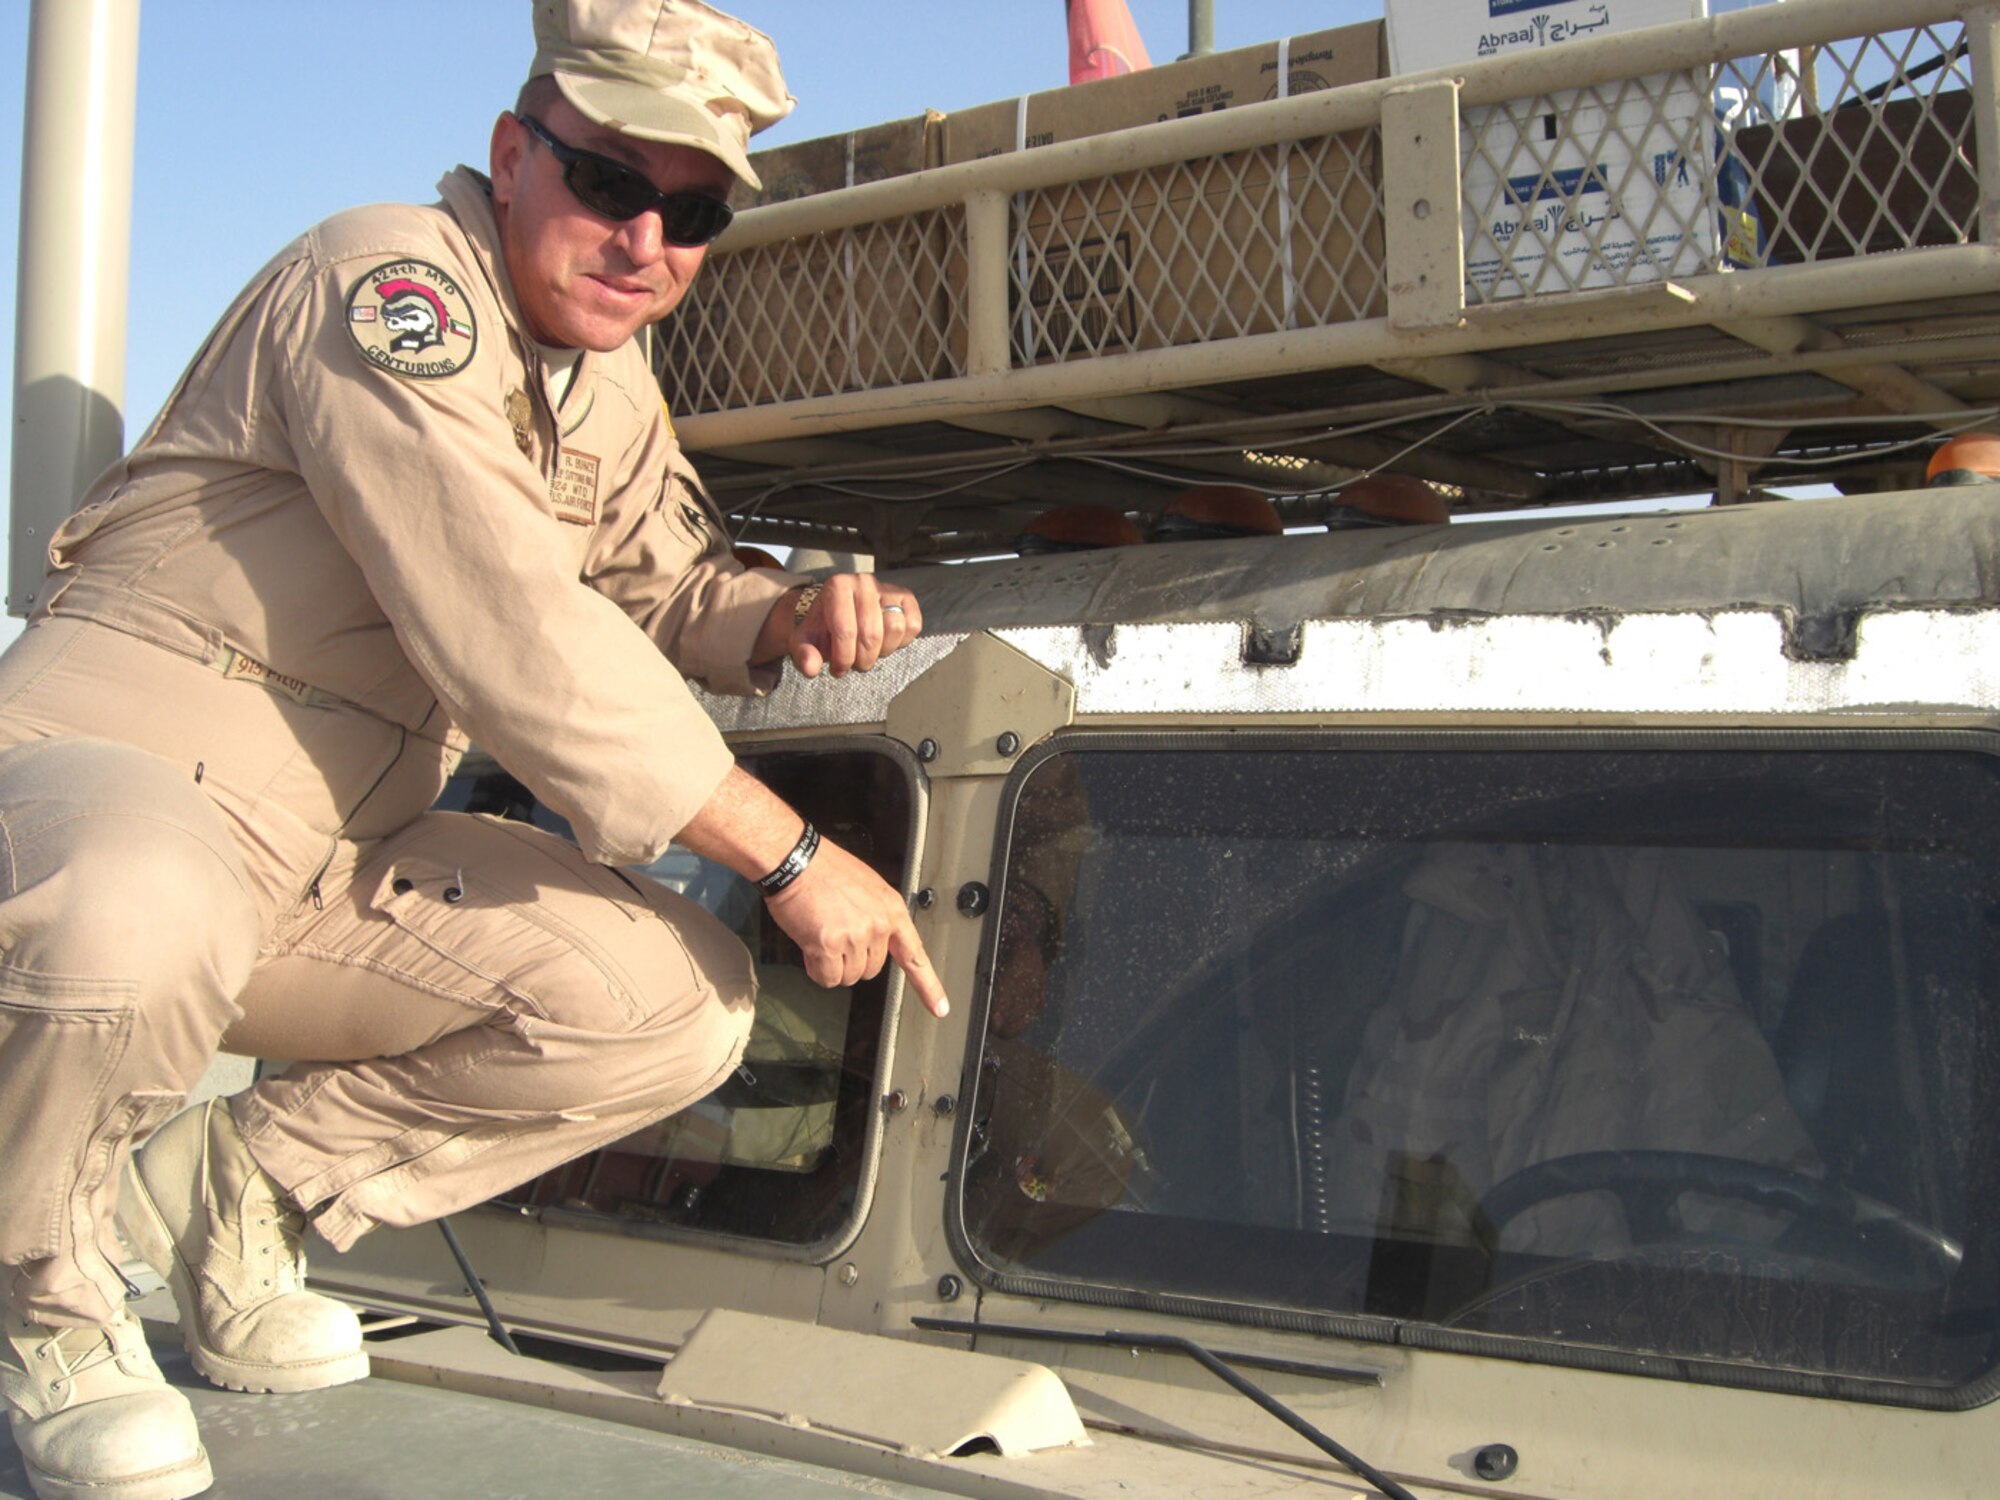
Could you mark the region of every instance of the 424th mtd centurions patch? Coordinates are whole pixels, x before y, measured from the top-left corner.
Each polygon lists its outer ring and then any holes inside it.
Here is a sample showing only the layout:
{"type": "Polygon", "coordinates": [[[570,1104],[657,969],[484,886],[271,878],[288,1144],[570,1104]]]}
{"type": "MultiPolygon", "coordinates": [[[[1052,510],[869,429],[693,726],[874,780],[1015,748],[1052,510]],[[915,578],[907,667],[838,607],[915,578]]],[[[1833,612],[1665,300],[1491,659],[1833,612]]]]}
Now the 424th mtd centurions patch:
{"type": "Polygon", "coordinates": [[[347,328],[364,357],[377,366],[409,377],[436,378],[453,375],[471,361],[477,342],[475,321],[467,296],[449,275],[427,262],[399,259],[374,268],[357,282],[348,295],[347,328]]]}

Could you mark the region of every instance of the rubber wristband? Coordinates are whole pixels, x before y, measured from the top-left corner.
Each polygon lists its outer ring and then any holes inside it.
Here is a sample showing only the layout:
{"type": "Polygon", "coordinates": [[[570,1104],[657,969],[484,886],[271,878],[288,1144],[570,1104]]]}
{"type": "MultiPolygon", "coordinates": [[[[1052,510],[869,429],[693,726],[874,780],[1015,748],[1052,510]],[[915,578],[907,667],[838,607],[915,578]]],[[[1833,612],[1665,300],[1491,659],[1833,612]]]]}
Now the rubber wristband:
{"type": "Polygon", "coordinates": [[[756,882],[759,890],[766,897],[777,894],[793,883],[803,874],[814,858],[820,842],[820,833],[808,820],[797,842],[777,867],[756,882]]]}

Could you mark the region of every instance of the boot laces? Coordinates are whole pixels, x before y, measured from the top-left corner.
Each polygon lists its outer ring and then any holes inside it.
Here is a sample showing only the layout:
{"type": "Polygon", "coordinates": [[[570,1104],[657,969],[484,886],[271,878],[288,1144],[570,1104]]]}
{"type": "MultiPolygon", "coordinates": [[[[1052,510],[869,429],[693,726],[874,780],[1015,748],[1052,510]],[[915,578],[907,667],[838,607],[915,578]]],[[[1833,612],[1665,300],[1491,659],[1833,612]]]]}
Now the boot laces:
{"type": "MultiPolygon", "coordinates": [[[[285,1291],[302,1290],[307,1271],[304,1241],[307,1215],[286,1203],[260,1169],[253,1168],[252,1186],[243,1193],[236,1210],[262,1234],[244,1236],[246,1251],[253,1238],[256,1243],[255,1261],[263,1263],[253,1271],[266,1287],[285,1291]]],[[[212,1213],[215,1202],[209,1161],[211,1142],[205,1131],[198,1165],[204,1202],[212,1213]]]]}
{"type": "Polygon", "coordinates": [[[268,1257],[271,1263],[267,1283],[280,1286],[286,1290],[301,1290],[307,1274],[307,1262],[304,1244],[307,1222],[305,1213],[288,1206],[274,1196],[246,1205],[246,1209],[254,1214],[254,1222],[260,1229],[277,1231],[274,1239],[269,1239],[260,1247],[261,1257],[268,1257]]]}
{"type": "Polygon", "coordinates": [[[119,1323],[107,1326],[38,1326],[37,1331],[42,1335],[35,1343],[33,1359],[53,1365],[53,1378],[49,1380],[50,1389],[60,1394],[70,1387],[78,1377],[118,1356],[119,1323]]]}

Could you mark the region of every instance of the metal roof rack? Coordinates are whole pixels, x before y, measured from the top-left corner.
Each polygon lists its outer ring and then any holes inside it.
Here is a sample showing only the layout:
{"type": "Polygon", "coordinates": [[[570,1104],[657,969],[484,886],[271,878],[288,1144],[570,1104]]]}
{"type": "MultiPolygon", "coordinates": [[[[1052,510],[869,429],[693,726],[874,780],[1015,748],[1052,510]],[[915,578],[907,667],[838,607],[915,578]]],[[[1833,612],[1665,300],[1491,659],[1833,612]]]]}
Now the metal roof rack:
{"type": "Polygon", "coordinates": [[[1910,486],[1940,435],[1989,421],[2000,398],[2000,150],[1994,13],[1961,0],[1796,1],[995,156],[744,212],[657,343],[656,359],[681,436],[748,539],[871,551],[886,560],[1007,551],[1028,517],[1054,502],[1087,498],[1148,518],[1186,484],[1227,479],[1265,489],[1290,525],[1322,519],[1357,475],[1388,467],[1438,484],[1458,513],[1712,491],[1724,503],[1807,482],[1856,491],[1910,486]]]}

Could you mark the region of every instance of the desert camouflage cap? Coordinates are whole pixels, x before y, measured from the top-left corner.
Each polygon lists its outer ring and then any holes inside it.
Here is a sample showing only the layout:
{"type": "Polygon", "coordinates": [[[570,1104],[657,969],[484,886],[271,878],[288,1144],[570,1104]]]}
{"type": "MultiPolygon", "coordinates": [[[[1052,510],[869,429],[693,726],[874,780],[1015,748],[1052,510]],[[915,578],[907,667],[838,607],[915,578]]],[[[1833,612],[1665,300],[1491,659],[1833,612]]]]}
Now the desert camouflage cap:
{"type": "Polygon", "coordinates": [[[534,31],[537,49],[529,76],[553,75],[567,100],[593,121],[634,137],[690,146],[720,158],[752,189],[762,186],[748,159],[748,138],[788,115],[795,102],[785,87],[774,43],[760,31],[698,0],[534,0],[534,31]]]}

